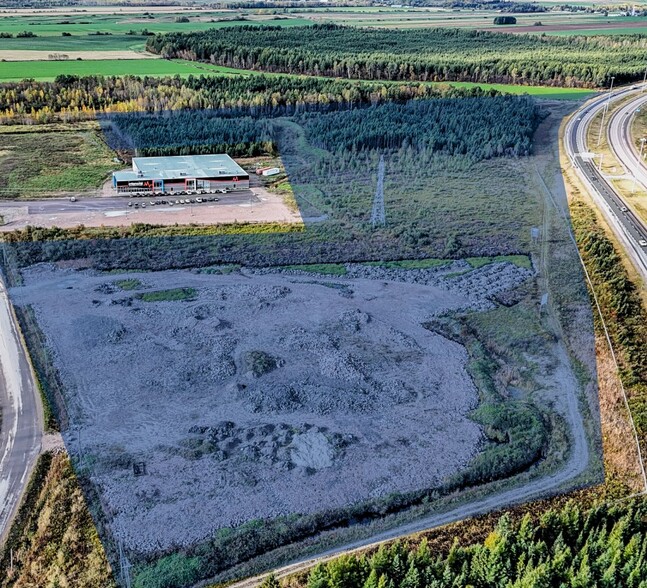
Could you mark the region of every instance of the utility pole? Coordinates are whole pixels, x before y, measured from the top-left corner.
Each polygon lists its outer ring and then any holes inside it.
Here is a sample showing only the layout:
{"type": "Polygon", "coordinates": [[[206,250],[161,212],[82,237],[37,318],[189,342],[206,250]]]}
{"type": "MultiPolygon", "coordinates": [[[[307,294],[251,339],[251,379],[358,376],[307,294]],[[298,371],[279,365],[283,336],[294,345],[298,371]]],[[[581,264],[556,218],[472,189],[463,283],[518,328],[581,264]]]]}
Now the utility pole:
{"type": "Polygon", "coordinates": [[[645,91],[646,87],[645,85],[647,82],[647,67],[646,67],[644,76],[643,81],[643,85],[641,89],[641,93],[645,91]]]}
{"type": "Polygon", "coordinates": [[[609,92],[608,97],[605,103],[605,106],[603,110],[602,117],[597,145],[599,148],[603,131],[605,119],[605,116],[608,110],[610,102],[615,76],[611,76],[611,83],[609,92]]]}
{"type": "MultiPolygon", "coordinates": [[[[642,159],[644,146],[647,139],[647,138],[641,138],[640,140],[641,146],[640,151],[639,158],[642,159]]],[[[637,178],[636,180],[635,170],[632,175],[633,175],[633,179],[632,192],[630,193],[634,194],[635,192],[637,178]]]]}

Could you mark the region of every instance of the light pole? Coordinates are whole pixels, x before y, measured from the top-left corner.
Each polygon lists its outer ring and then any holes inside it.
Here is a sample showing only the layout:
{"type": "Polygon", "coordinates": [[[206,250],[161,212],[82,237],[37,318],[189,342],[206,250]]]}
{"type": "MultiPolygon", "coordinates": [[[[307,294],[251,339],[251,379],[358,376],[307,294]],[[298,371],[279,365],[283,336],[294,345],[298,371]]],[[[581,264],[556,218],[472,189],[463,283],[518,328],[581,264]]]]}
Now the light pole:
{"type": "Polygon", "coordinates": [[[598,148],[602,140],[601,139],[604,126],[605,116],[607,111],[609,107],[615,76],[611,76],[611,83],[609,93],[603,110],[600,128],[597,144],[598,148]]]}
{"type": "MultiPolygon", "coordinates": [[[[645,143],[646,140],[647,142],[647,138],[641,138],[640,140],[641,146],[640,151],[639,158],[642,158],[643,151],[645,143]]],[[[632,192],[630,193],[634,194],[635,193],[636,185],[636,179],[635,170],[633,173],[633,179],[632,192]]]]}
{"type": "Polygon", "coordinates": [[[641,89],[641,93],[645,91],[646,87],[645,85],[647,81],[647,67],[646,67],[644,76],[643,81],[643,85],[641,89]]]}

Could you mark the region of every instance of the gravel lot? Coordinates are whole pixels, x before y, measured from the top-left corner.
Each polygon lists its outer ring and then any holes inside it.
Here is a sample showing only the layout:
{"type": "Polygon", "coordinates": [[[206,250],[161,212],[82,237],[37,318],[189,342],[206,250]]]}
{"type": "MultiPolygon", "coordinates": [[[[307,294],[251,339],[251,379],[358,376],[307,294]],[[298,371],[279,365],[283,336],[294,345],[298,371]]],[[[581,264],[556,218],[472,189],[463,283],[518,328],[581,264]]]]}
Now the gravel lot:
{"type": "Polygon", "coordinates": [[[473,270],[463,267],[408,271],[349,265],[346,278],[250,269],[221,276],[187,271],[109,275],[39,265],[25,271],[25,285],[12,290],[13,303],[33,305],[67,389],[71,428],[63,434],[68,449],[87,463],[108,515],[127,547],[141,553],[193,544],[221,528],[284,514],[314,512],[400,491],[430,486],[467,465],[482,441],[481,430],[466,417],[477,402],[477,392],[466,371],[467,353],[463,347],[423,328],[421,322],[449,310],[490,308],[490,298],[527,280],[531,272],[505,262],[473,270]],[[191,300],[146,302],[138,294],[183,287],[191,300]],[[135,278],[134,290],[124,290],[118,282],[135,278]]]}

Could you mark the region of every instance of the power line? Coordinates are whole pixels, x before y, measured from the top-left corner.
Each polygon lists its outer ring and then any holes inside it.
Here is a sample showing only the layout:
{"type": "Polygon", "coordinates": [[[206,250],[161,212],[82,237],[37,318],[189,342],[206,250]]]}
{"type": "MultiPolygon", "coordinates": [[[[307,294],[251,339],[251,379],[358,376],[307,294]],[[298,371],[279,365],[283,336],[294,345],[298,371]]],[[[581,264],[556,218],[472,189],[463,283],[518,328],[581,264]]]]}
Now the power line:
{"type": "Polygon", "coordinates": [[[384,156],[381,154],[378,170],[378,178],[376,191],[373,203],[371,218],[371,223],[373,228],[386,225],[384,197],[384,177],[385,169],[384,156]]]}

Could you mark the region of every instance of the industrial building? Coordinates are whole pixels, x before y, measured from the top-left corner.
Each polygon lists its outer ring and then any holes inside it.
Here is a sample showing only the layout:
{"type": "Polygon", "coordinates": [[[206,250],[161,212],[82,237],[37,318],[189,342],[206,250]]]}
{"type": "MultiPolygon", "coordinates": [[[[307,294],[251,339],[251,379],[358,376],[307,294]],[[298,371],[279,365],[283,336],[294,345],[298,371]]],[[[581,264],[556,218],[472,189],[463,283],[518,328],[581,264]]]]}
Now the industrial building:
{"type": "Polygon", "coordinates": [[[117,171],[113,173],[113,187],[117,193],[130,194],[167,194],[200,193],[223,191],[244,190],[249,188],[249,175],[232,158],[225,154],[211,154],[207,155],[156,157],[137,157],[132,159],[132,170],[117,171]]]}

